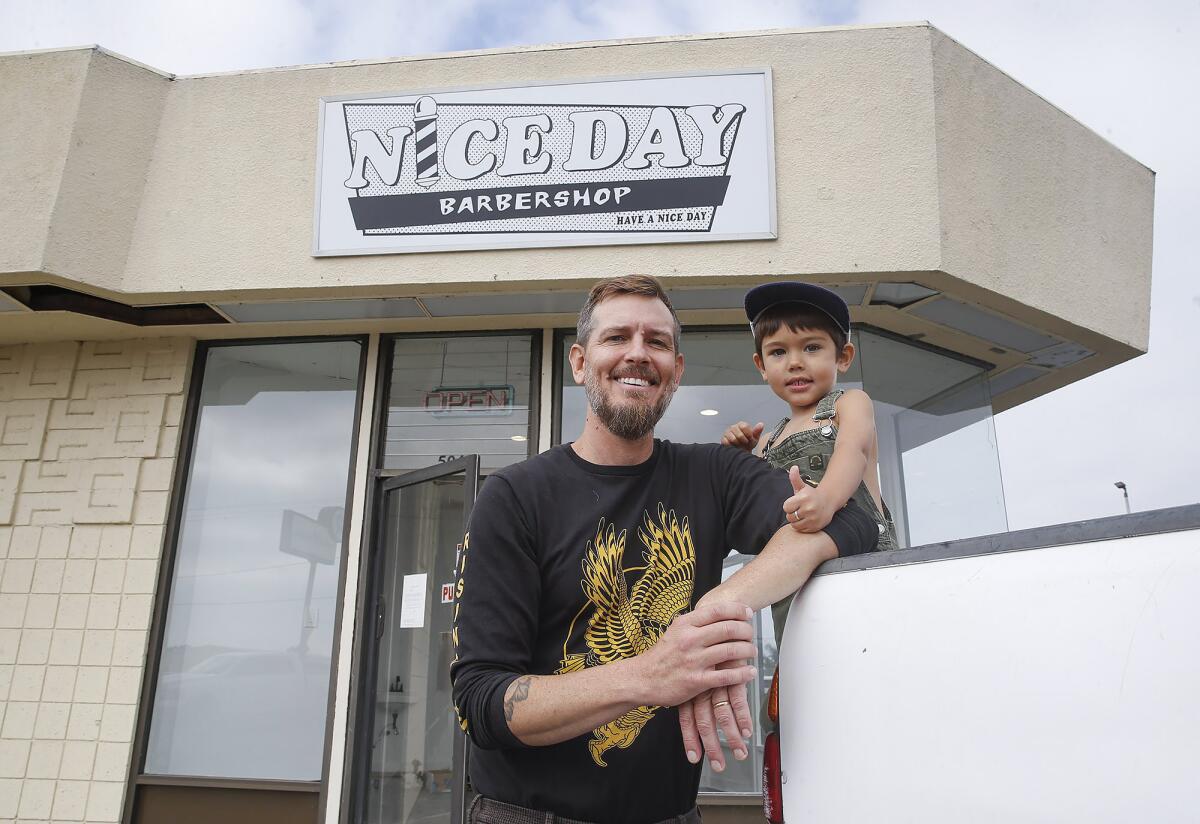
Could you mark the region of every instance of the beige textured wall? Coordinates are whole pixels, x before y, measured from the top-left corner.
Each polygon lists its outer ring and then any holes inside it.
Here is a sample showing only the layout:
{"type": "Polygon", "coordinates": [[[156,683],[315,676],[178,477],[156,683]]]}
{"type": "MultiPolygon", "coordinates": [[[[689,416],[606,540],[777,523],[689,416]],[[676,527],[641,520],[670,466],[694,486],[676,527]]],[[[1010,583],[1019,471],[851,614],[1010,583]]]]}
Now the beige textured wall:
{"type": "Polygon", "coordinates": [[[89,282],[104,289],[121,290],[128,251],[170,81],[162,76],[98,50],[90,52],[90,63],[80,103],[45,251],[43,270],[69,277],[85,274],[89,282]]]}
{"type": "MultiPolygon", "coordinates": [[[[137,304],[182,301],[380,296],[578,287],[606,275],[646,270],[676,284],[735,283],[782,275],[832,282],[916,279],[1084,345],[1104,355],[1086,368],[1116,363],[1147,347],[1154,174],[936,29],[909,25],[727,35],[575,45],[171,79],[96,50],[0,57],[0,102],[19,115],[0,123],[0,214],[20,229],[0,236],[0,283],[28,282],[25,270],[40,267],[48,279],[137,304]],[[762,66],[773,71],[778,240],[312,258],[311,254],[319,97],[536,82],[762,66]]],[[[51,336],[27,317],[11,318],[29,341],[51,336]]]]}
{"type": "Polygon", "coordinates": [[[942,33],[932,30],[936,105],[940,219],[943,253],[941,269],[1008,301],[1000,307],[1020,316],[1022,304],[1105,334],[1144,351],[1148,344],[1154,173],[942,33]]]}
{"type": "Polygon", "coordinates": [[[43,267],[43,254],[66,161],[90,58],[89,51],[68,51],[7,56],[0,61],[0,147],[0,179],[3,187],[0,199],[0,272],[40,271],[43,267]]]}
{"type": "Polygon", "coordinates": [[[182,79],[173,81],[129,259],[124,289],[164,297],[186,289],[230,293],[269,290],[355,288],[375,294],[402,291],[414,284],[457,285],[583,279],[642,270],[664,277],[926,270],[938,263],[937,192],[929,28],[903,27],[721,37],[520,51],[182,79]],[[779,240],[327,258],[311,258],[318,100],[321,96],[544,81],[758,66],[772,67],[779,240]]]}
{"type": "Polygon", "coordinates": [[[28,345],[0,348],[0,702],[0,820],[113,822],[119,819],[125,788],[192,343],[184,338],[28,345]]]}

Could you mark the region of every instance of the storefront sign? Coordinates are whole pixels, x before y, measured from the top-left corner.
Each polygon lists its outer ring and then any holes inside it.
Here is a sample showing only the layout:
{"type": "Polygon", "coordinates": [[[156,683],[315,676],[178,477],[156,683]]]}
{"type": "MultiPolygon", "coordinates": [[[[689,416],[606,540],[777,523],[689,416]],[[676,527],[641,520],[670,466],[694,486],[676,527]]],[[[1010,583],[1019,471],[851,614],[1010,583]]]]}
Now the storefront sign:
{"type": "Polygon", "coordinates": [[[463,387],[438,387],[426,393],[424,399],[424,407],[433,414],[467,413],[476,414],[511,414],[516,389],[511,385],[499,385],[497,386],[463,387]]]}
{"type": "Polygon", "coordinates": [[[326,255],[592,244],[683,242],[776,237],[770,79],[767,69],[731,73],[631,79],[321,100],[314,255],[326,255]]]}

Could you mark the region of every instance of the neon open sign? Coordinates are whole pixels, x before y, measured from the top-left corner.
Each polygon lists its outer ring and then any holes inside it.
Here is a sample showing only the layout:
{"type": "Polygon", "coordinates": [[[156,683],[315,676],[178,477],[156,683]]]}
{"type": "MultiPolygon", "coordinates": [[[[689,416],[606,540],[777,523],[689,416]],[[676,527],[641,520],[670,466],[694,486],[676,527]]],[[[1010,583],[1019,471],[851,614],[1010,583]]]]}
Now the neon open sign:
{"type": "Polygon", "coordinates": [[[473,387],[438,387],[424,394],[424,409],[436,415],[461,414],[482,415],[507,415],[512,413],[515,401],[515,389],[511,384],[473,387]]]}

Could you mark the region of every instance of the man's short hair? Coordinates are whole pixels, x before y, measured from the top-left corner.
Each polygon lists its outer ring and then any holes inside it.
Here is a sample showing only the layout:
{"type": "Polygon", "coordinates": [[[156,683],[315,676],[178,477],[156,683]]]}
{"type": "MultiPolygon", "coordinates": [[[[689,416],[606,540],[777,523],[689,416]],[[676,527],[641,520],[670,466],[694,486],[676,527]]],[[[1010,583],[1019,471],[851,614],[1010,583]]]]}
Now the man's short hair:
{"type": "Polygon", "coordinates": [[[753,323],[753,334],[756,353],[761,357],[763,340],[775,333],[785,324],[793,332],[820,330],[828,333],[839,355],[849,341],[846,334],[829,315],[807,304],[792,302],[783,302],[770,307],[762,312],[753,323]]]}
{"type": "Polygon", "coordinates": [[[676,353],[680,348],[681,327],[676,313],[662,285],[656,278],[646,275],[626,275],[601,280],[593,286],[584,305],[579,314],[577,324],[577,343],[585,349],[593,328],[593,314],[595,307],[607,299],[625,294],[632,294],[655,298],[661,301],[670,312],[673,322],[673,342],[676,353]]]}

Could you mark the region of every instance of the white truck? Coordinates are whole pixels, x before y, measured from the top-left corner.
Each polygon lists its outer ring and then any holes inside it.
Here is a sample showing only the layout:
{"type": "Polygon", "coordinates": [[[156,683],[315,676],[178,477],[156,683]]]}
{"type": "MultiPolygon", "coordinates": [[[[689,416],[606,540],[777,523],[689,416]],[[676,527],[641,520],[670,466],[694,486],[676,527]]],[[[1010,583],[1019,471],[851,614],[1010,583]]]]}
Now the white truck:
{"type": "Polygon", "coordinates": [[[763,806],[770,821],[813,824],[856,822],[1085,822],[1089,824],[1141,822],[1200,822],[1200,504],[991,536],[828,562],[796,598],[779,654],[777,739],[766,744],[763,806]]]}

